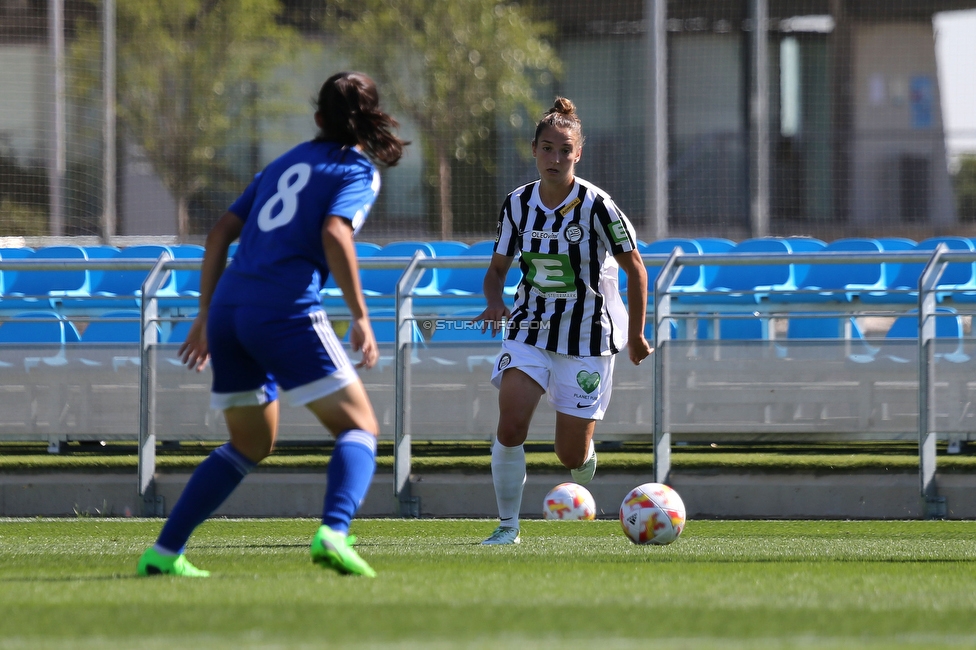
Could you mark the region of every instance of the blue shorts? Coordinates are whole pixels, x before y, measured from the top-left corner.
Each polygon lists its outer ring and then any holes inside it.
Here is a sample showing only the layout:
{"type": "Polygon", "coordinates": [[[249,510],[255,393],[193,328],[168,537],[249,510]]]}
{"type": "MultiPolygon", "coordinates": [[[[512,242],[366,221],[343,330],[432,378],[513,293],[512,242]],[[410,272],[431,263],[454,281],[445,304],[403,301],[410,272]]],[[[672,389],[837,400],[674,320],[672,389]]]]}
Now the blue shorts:
{"type": "Polygon", "coordinates": [[[332,328],[324,311],[286,313],[265,307],[212,305],[208,316],[207,333],[213,376],[211,406],[221,410],[232,407],[260,405],[277,399],[277,386],[281,387],[291,405],[303,405],[339,390],[357,381],[358,375],[332,328]]]}

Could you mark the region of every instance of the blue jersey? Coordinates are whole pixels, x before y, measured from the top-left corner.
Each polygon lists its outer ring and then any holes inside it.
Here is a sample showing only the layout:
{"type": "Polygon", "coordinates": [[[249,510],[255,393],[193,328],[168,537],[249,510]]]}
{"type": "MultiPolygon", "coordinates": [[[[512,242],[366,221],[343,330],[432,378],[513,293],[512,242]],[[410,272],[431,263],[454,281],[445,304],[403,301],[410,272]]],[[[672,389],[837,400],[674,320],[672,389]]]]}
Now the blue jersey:
{"type": "Polygon", "coordinates": [[[326,141],[310,141],[297,146],[272,162],[258,174],[229,210],[244,221],[238,249],[217,285],[212,302],[216,304],[278,307],[291,311],[320,306],[319,292],[329,273],[323,247],[321,232],[326,216],[333,215],[349,219],[355,233],[361,228],[379,192],[380,180],[378,171],[369,159],[356,150],[326,141]]]}

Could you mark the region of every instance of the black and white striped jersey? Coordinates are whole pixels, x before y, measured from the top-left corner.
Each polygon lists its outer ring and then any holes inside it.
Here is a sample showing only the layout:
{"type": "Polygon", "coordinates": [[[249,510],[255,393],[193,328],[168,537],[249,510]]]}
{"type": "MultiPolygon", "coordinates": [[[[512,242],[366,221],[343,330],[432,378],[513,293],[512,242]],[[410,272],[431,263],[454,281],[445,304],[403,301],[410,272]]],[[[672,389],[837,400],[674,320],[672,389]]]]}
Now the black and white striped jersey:
{"type": "Polygon", "coordinates": [[[562,204],[554,209],[545,208],[539,197],[539,180],[512,191],[505,200],[500,213],[494,251],[509,258],[520,252],[519,262],[522,278],[516,293],[514,308],[508,323],[506,338],[562,354],[577,356],[601,356],[617,353],[625,347],[627,340],[627,314],[618,290],[618,265],[612,256],[637,249],[634,227],[606,192],[582,179],[576,177],[574,187],[562,204]]]}

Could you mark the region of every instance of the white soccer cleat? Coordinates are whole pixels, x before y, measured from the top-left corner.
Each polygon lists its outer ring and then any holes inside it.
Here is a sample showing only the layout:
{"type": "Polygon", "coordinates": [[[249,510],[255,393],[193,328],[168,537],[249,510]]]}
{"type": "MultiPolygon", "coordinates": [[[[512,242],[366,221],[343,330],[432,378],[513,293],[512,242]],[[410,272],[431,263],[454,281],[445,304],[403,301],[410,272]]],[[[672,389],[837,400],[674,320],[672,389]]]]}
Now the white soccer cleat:
{"type": "Polygon", "coordinates": [[[574,481],[580,485],[584,485],[590,482],[593,478],[595,474],[597,466],[597,457],[593,440],[590,439],[588,455],[586,460],[579,468],[571,470],[571,474],[574,481]]]}
{"type": "Polygon", "coordinates": [[[518,528],[501,526],[498,526],[492,534],[480,544],[485,545],[508,545],[520,543],[520,532],[518,528]]]}

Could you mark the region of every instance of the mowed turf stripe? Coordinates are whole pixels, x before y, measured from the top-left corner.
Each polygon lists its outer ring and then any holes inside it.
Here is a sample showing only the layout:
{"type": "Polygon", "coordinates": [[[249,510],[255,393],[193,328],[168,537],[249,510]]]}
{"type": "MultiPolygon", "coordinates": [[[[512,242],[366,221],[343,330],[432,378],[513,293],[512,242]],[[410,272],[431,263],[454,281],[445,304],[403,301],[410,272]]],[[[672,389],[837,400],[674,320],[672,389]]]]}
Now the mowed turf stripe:
{"type": "Polygon", "coordinates": [[[661,642],[670,647],[968,647],[976,638],[971,614],[976,608],[976,522],[689,522],[685,535],[669,547],[637,547],[623,537],[616,522],[525,522],[519,547],[489,548],[477,544],[495,525],[485,520],[358,520],[354,525],[360,551],[380,573],[376,581],[342,577],[311,566],[306,549],[316,524],[311,520],[213,520],[203,525],[189,544],[189,558],[215,574],[210,580],[135,579],[135,559],[160,529],[159,520],[115,519],[28,520],[4,519],[0,529],[0,647],[158,647],[193,643],[202,647],[402,647],[658,647],[661,642]]]}

